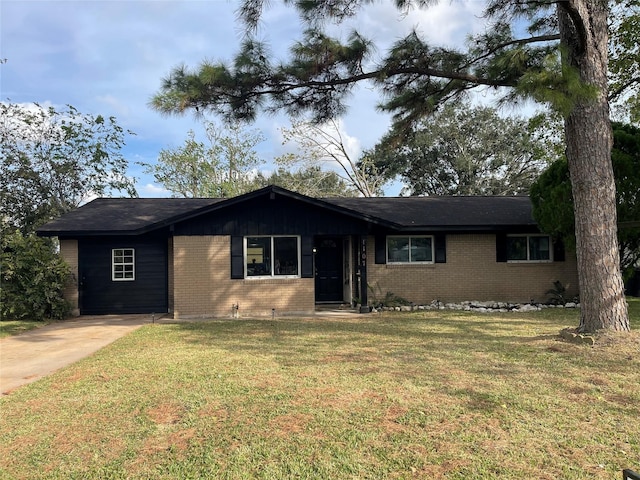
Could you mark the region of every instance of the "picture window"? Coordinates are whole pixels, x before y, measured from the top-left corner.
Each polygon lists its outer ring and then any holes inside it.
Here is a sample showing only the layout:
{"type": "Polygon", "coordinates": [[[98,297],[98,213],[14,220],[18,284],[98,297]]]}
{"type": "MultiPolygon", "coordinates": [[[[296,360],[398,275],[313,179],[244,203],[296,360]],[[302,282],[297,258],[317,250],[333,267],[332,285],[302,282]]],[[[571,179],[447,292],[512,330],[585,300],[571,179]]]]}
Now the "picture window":
{"type": "Polygon", "coordinates": [[[260,277],[299,277],[300,273],[300,238],[296,236],[256,236],[252,237],[245,237],[245,278],[260,277]]]}
{"type": "Polygon", "coordinates": [[[394,263],[433,263],[434,255],[433,249],[434,243],[432,236],[391,236],[387,238],[387,262],[391,264],[394,263]]]}
{"type": "Polygon", "coordinates": [[[551,261],[551,241],[549,236],[543,235],[515,235],[507,237],[507,260],[513,262],[538,262],[551,261]]]}

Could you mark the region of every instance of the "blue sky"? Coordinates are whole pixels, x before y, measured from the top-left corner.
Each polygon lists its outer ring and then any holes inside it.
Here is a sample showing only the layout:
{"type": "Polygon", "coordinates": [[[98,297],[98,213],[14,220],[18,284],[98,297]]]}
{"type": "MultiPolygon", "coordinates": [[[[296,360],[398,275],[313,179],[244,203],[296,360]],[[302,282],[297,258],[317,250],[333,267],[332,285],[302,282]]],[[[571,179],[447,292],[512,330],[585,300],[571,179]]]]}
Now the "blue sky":
{"type": "MultiPolygon", "coordinates": [[[[228,61],[232,59],[243,36],[242,26],[236,19],[237,1],[215,0],[82,0],[0,0],[0,59],[7,59],[0,67],[0,96],[2,101],[59,106],[70,104],[83,113],[116,117],[121,126],[137,134],[128,138],[123,154],[130,164],[129,174],[137,178],[137,190],[141,197],[168,196],[136,163],[155,162],[160,149],[181,146],[190,128],[199,133],[201,122],[190,115],[179,117],[164,117],[148,107],[149,98],[159,90],[161,79],[179,64],[195,67],[204,59],[228,61]]],[[[479,0],[453,2],[443,2],[426,10],[412,10],[403,16],[389,2],[381,1],[366,9],[358,17],[332,29],[344,38],[354,28],[376,41],[379,56],[383,55],[386,46],[401,38],[414,28],[437,44],[454,45],[462,43],[466,35],[484,27],[480,17],[483,3],[479,0]]],[[[342,120],[343,135],[347,136],[352,153],[356,158],[362,149],[371,148],[387,130],[389,118],[375,110],[380,97],[369,85],[362,85],[349,100],[350,111],[342,120]]],[[[284,59],[289,48],[298,39],[301,28],[294,11],[277,0],[272,0],[257,33],[259,38],[267,41],[277,57],[284,59]]],[[[285,116],[261,116],[251,127],[259,129],[267,139],[257,148],[266,170],[272,169],[271,159],[295,147],[282,145],[279,129],[291,125],[285,116]]]]}

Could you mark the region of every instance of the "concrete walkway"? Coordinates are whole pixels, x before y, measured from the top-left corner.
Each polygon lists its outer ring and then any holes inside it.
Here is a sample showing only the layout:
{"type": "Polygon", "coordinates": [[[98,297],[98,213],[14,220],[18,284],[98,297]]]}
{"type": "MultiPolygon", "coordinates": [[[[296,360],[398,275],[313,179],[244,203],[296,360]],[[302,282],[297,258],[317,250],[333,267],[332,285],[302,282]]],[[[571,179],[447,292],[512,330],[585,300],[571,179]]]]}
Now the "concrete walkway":
{"type": "Polygon", "coordinates": [[[152,321],[151,315],[109,315],[92,317],[87,316],[52,324],[14,336],[0,339],[0,394],[4,395],[21,386],[35,381],[83,358],[95,352],[139,327],[152,321]]]}

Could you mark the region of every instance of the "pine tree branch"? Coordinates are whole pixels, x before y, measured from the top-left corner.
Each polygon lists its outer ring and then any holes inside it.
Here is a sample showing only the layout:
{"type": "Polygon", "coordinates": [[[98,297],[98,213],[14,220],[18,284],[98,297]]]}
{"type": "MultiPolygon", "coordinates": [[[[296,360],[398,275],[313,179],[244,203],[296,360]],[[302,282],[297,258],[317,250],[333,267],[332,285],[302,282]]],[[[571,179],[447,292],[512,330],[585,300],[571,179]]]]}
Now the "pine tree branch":
{"type": "Polygon", "coordinates": [[[628,88],[635,84],[640,84],[640,77],[634,77],[629,80],[617,88],[608,95],[608,101],[613,101],[619,96],[628,88]]]}
{"type": "Polygon", "coordinates": [[[488,51],[484,54],[468,62],[467,67],[479,61],[489,57],[493,55],[500,50],[504,49],[511,46],[518,45],[518,46],[525,45],[533,43],[537,43],[555,41],[560,40],[560,34],[550,34],[546,35],[543,35],[521,39],[515,39],[498,45],[488,51]]]}
{"type": "Polygon", "coordinates": [[[254,91],[246,92],[241,95],[236,95],[223,91],[211,92],[211,96],[226,96],[237,101],[267,95],[280,95],[300,89],[333,89],[338,86],[351,85],[366,80],[383,81],[387,78],[403,75],[414,75],[420,77],[434,77],[444,79],[463,81],[476,85],[482,85],[496,87],[512,87],[516,84],[512,81],[505,81],[481,77],[468,73],[447,71],[435,69],[416,67],[401,67],[390,69],[382,69],[341,78],[332,78],[328,80],[308,80],[300,82],[278,81],[271,83],[267,80],[264,84],[264,88],[259,88],[254,91]]]}

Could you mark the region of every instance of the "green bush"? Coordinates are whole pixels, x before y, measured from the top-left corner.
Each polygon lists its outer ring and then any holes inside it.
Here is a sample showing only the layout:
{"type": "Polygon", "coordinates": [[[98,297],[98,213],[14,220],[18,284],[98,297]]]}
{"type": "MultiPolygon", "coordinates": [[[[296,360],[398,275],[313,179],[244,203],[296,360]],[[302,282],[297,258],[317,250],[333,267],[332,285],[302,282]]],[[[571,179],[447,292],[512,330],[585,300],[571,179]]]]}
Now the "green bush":
{"type": "Polygon", "coordinates": [[[37,320],[66,318],[70,311],[70,305],[64,299],[62,293],[70,274],[70,269],[57,253],[53,241],[32,235],[24,236],[19,232],[4,234],[1,241],[2,250],[0,268],[1,275],[0,284],[0,318],[18,320],[24,319],[37,320]]]}
{"type": "Polygon", "coordinates": [[[389,307],[406,306],[411,305],[411,302],[404,298],[393,293],[394,292],[387,291],[383,296],[381,286],[379,285],[377,281],[375,287],[368,285],[369,290],[373,299],[371,304],[376,307],[389,307]]]}

